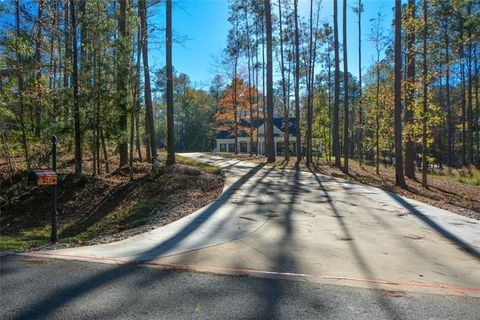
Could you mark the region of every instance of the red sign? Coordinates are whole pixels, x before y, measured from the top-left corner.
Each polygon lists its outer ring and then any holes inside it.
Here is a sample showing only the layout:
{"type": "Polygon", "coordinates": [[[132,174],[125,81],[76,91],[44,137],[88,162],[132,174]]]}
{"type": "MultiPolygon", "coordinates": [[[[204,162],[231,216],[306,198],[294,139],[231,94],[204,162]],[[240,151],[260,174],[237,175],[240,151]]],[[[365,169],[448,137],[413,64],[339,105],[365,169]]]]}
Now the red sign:
{"type": "Polygon", "coordinates": [[[37,185],[56,185],[57,183],[57,176],[56,172],[52,171],[38,171],[37,173],[36,171],[37,179],[37,185]]]}

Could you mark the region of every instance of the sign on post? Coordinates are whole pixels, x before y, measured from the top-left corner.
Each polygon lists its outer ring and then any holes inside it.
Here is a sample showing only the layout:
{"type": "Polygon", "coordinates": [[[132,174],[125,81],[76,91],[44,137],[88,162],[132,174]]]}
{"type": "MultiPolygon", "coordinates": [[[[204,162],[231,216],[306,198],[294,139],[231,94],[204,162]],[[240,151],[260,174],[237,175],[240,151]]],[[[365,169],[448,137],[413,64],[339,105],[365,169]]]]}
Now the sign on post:
{"type": "Polygon", "coordinates": [[[51,236],[51,241],[54,245],[58,240],[58,223],[57,200],[57,184],[56,163],[57,141],[56,136],[52,136],[52,170],[45,170],[33,171],[29,172],[27,177],[28,183],[34,184],[40,186],[51,186],[53,195],[53,206],[51,216],[52,223],[51,236]]]}
{"type": "Polygon", "coordinates": [[[41,186],[56,185],[57,183],[57,175],[55,171],[33,171],[29,173],[28,178],[29,183],[30,183],[41,186]]]}

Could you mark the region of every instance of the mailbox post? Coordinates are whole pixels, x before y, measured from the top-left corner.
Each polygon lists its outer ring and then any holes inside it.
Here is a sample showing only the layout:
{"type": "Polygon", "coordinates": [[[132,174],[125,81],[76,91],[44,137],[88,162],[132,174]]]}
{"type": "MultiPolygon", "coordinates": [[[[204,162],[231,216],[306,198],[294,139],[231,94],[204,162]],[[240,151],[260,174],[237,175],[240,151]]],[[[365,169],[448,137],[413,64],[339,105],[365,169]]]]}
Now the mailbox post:
{"type": "Polygon", "coordinates": [[[35,171],[30,171],[28,174],[28,183],[30,183],[39,186],[50,186],[52,191],[53,197],[53,207],[51,213],[51,240],[52,244],[58,243],[58,223],[57,200],[57,184],[56,163],[57,143],[57,139],[55,135],[53,135],[51,140],[52,142],[52,171],[41,170],[35,171]]]}
{"type": "MultiPolygon", "coordinates": [[[[57,200],[57,183],[56,183],[52,185],[53,197],[53,207],[52,214],[51,219],[52,217],[51,239],[52,244],[54,244],[58,242],[58,223],[57,200]]],[[[52,171],[56,173],[56,164],[57,142],[57,138],[54,134],[51,139],[52,143],[52,171]]]]}

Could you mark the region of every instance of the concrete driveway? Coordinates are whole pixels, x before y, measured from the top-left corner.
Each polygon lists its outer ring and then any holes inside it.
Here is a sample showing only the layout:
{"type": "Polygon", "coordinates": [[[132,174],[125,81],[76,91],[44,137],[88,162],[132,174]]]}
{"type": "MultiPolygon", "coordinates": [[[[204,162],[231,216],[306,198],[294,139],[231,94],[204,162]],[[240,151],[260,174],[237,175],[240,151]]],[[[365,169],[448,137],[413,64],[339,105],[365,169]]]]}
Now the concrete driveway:
{"type": "Polygon", "coordinates": [[[27,254],[38,256],[111,263],[142,263],[155,266],[227,274],[245,274],[261,277],[280,277],[324,283],[385,289],[393,292],[404,291],[456,294],[480,297],[480,222],[461,216],[375,188],[313,173],[277,170],[266,166],[197,153],[182,154],[221,167],[226,177],[225,189],[217,201],[191,215],[166,226],[116,243],[27,254]]]}

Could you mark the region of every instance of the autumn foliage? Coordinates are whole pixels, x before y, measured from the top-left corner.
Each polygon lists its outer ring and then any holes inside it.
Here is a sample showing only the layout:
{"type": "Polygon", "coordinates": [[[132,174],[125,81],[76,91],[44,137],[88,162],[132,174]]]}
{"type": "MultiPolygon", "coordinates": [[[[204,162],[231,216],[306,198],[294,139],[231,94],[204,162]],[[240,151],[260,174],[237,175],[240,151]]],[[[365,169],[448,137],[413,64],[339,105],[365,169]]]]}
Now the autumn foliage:
{"type": "Polygon", "coordinates": [[[249,88],[241,78],[237,77],[225,88],[221,94],[221,98],[219,102],[220,109],[214,116],[216,120],[220,123],[218,130],[231,130],[235,125],[235,113],[237,114],[236,121],[237,124],[244,120],[250,123],[250,106],[252,106],[252,115],[253,119],[258,118],[257,105],[256,99],[259,94],[255,88],[249,88]],[[251,93],[251,101],[249,98],[251,93]]]}

